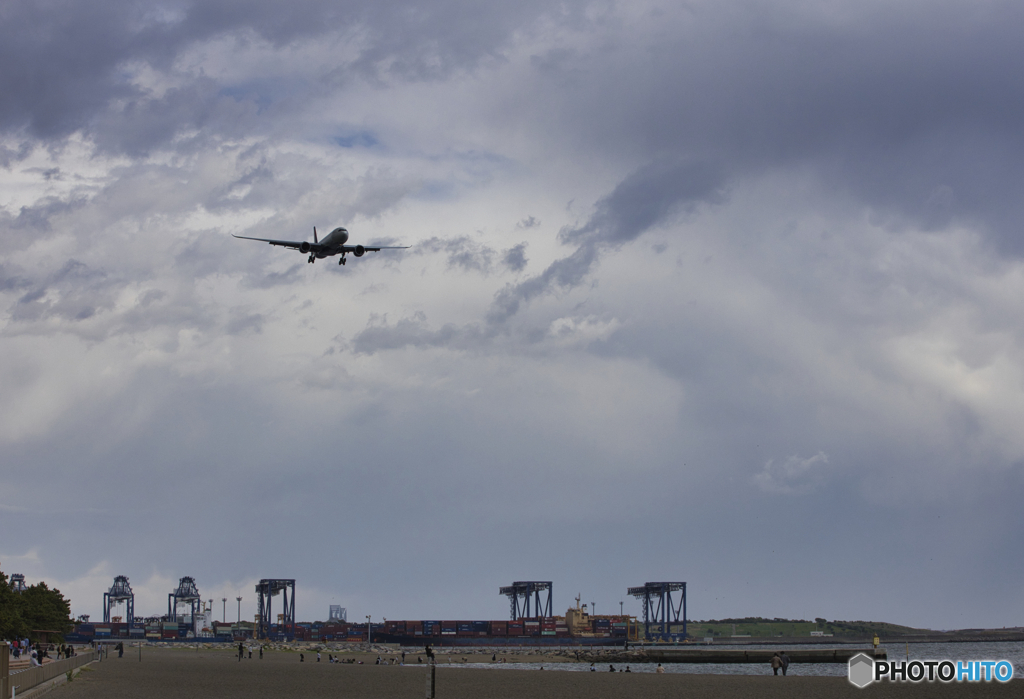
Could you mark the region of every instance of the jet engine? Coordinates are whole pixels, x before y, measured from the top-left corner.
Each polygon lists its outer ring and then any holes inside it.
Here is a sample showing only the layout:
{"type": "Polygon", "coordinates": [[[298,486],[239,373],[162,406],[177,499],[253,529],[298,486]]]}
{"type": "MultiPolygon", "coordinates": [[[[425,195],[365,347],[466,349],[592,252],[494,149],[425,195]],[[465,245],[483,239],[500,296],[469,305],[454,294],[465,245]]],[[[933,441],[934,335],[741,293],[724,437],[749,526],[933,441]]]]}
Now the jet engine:
{"type": "Polygon", "coordinates": [[[364,246],[360,245],[356,245],[353,253],[356,257],[360,257],[364,255],[366,251],[364,246]]]}
{"type": "Polygon", "coordinates": [[[299,247],[299,251],[304,254],[308,253],[311,247],[309,243],[305,241],[301,243],[299,247]]]}

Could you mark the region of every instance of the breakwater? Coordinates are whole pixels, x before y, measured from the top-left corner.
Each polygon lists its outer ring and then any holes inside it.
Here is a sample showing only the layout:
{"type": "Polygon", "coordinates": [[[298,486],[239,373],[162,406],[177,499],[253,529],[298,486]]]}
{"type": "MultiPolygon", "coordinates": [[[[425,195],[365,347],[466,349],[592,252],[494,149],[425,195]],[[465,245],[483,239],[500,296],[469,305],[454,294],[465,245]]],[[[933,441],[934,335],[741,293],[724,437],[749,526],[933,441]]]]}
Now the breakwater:
{"type": "MultiPolygon", "coordinates": [[[[588,662],[613,663],[653,663],[672,664],[677,663],[700,664],[739,664],[750,663],[759,664],[770,663],[772,657],[782,650],[768,649],[709,648],[654,648],[649,647],[642,649],[627,651],[591,653],[580,653],[580,660],[588,662]]],[[[847,663],[851,658],[859,653],[865,653],[877,659],[886,660],[886,650],[847,646],[839,648],[811,648],[785,649],[791,663],[847,663]]]]}

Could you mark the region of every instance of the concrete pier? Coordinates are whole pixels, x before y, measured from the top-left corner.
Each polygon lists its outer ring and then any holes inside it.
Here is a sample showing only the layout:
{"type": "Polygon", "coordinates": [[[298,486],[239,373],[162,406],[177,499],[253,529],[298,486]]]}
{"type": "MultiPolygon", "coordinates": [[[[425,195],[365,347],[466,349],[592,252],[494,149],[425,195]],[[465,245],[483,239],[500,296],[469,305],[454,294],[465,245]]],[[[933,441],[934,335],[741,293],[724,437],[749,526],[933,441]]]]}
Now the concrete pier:
{"type": "Polygon", "coordinates": [[[887,658],[885,649],[874,651],[870,648],[802,648],[794,649],[682,648],[673,647],[660,649],[646,648],[641,652],[647,662],[674,663],[769,663],[774,654],[785,651],[792,663],[847,663],[851,658],[859,653],[864,653],[881,661],[887,658]]]}

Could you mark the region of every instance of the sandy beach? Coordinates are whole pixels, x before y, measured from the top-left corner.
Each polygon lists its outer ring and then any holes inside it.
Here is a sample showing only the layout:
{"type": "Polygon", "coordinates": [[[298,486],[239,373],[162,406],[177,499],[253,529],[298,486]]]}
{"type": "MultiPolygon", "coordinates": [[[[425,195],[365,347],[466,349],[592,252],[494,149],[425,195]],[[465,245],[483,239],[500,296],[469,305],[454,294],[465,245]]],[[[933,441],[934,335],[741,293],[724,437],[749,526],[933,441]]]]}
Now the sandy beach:
{"type": "MultiPolygon", "coordinates": [[[[375,654],[360,654],[365,664],[328,663],[326,652],[318,664],[315,652],[305,654],[305,662],[299,662],[299,652],[268,651],[261,662],[257,657],[240,661],[230,650],[143,648],[141,662],[135,649],[128,649],[123,658],[112,657],[88,667],[70,683],[57,687],[48,696],[54,699],[105,699],[213,696],[223,699],[342,696],[390,699],[424,697],[427,672],[425,665],[374,665],[375,654]]],[[[797,697],[1019,697],[1024,689],[1024,682],[1019,680],[1006,684],[963,684],[875,685],[859,691],[843,678],[825,677],[744,676],[541,671],[537,670],[482,669],[441,666],[436,671],[436,694],[439,699],[477,699],[583,697],[598,699],[622,699],[633,697],[648,699],[742,697],[784,698],[797,697]]]]}

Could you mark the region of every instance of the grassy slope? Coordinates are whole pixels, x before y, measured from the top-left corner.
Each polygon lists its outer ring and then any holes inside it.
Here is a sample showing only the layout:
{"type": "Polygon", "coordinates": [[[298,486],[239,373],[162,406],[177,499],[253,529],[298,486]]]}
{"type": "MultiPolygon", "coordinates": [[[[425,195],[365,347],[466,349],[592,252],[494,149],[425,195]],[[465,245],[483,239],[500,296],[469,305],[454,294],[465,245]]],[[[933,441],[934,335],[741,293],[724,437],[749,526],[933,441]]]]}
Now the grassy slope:
{"type": "Polygon", "coordinates": [[[813,621],[778,619],[744,618],[689,622],[687,630],[689,636],[693,638],[716,636],[748,635],[752,637],[763,637],[780,636],[793,637],[810,636],[812,631],[820,631],[837,636],[869,636],[876,633],[882,636],[921,633],[928,631],[884,622],[860,621],[835,621],[820,623],[813,621]]]}

